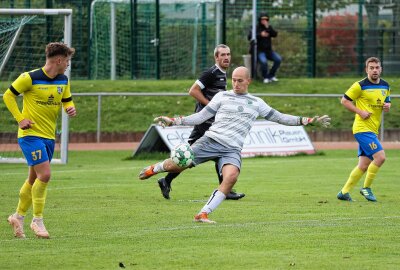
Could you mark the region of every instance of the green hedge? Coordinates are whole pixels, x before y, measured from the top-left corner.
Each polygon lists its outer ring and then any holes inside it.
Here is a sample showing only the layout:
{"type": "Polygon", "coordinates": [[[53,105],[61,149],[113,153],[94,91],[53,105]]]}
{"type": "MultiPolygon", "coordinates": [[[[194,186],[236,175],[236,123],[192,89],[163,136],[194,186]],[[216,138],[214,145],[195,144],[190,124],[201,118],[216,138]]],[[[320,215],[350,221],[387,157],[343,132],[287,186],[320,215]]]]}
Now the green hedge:
{"type": "MultiPolygon", "coordinates": [[[[188,95],[167,97],[159,96],[142,97],[120,95],[122,96],[102,97],[101,130],[107,132],[143,132],[148,128],[155,116],[162,115],[184,115],[191,114],[194,109],[194,99],[188,95]]],[[[332,116],[332,129],[339,130],[350,130],[354,116],[340,104],[340,98],[269,97],[264,98],[269,105],[282,112],[297,115],[311,116],[315,115],[328,114],[332,116]]],[[[73,93],[100,92],[167,92],[186,93],[195,80],[129,81],[72,81],[72,89],[73,93]]],[[[283,78],[279,82],[266,85],[256,81],[250,86],[250,93],[298,93],[343,94],[352,83],[361,78],[325,79],[287,79],[283,78]]],[[[78,116],[70,121],[71,132],[95,132],[97,127],[97,96],[76,96],[74,98],[78,112],[78,116]]],[[[16,129],[16,124],[2,102],[0,102],[0,132],[8,132],[16,129]]],[[[400,113],[396,104],[397,99],[394,97],[392,111],[385,116],[385,128],[395,129],[400,127],[399,117],[400,113]]],[[[386,78],[393,88],[398,84],[399,78],[386,78]]],[[[9,84],[3,82],[0,86],[4,90],[9,84]]]]}

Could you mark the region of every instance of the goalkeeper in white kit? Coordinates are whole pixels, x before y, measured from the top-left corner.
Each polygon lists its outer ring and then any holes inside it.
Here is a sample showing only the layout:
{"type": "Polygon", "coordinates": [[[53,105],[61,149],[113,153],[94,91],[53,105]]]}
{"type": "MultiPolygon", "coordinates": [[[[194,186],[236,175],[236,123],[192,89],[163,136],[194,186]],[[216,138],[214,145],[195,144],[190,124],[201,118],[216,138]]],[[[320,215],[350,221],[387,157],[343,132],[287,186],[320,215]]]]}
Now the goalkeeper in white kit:
{"type": "MultiPolygon", "coordinates": [[[[242,67],[237,67],[232,74],[232,80],[233,90],[221,92],[215,95],[208,105],[201,111],[185,117],[170,118],[165,116],[156,117],[154,121],[163,126],[182,125],[191,126],[199,124],[214,116],[216,120],[205,134],[191,146],[194,153],[194,159],[192,167],[211,160],[217,160],[219,171],[223,178],[222,182],[217,189],[213,191],[209,199],[193,220],[197,222],[214,223],[216,222],[209,220],[208,215],[216,209],[222,202],[235,184],[240,173],[241,163],[241,151],[246,137],[258,116],[264,117],[267,120],[290,126],[308,125],[310,124],[328,127],[331,119],[326,115],[320,117],[316,116],[311,118],[284,114],[272,108],[261,99],[248,93],[248,87],[251,81],[248,68],[242,67]]],[[[161,162],[149,166],[143,169],[139,175],[139,179],[143,180],[162,172],[181,172],[189,167],[183,168],[177,165],[169,158],[161,162]]]]}

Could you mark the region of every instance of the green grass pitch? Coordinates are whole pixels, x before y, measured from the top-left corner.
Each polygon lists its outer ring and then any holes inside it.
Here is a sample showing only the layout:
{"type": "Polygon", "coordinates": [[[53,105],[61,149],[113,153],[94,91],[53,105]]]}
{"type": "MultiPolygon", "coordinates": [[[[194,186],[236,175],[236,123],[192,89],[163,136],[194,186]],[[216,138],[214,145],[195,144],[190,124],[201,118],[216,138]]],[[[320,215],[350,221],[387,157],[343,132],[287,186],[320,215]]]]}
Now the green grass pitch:
{"type": "Polygon", "coordinates": [[[121,269],[121,265],[128,269],[397,269],[400,264],[400,186],[398,166],[400,159],[399,150],[387,150],[387,160],[372,186],[379,203],[368,202],[357,192],[361,183],[352,191],[353,203],[338,201],[336,196],[357,161],[355,150],[331,150],[320,155],[306,156],[244,159],[241,175],[236,187],[237,191],[246,193],[246,197],[239,201],[226,201],[210,216],[217,224],[197,224],[192,221],[193,217],[206,201],[217,183],[213,166],[210,162],[185,172],[175,180],[169,201],[162,198],[155,177],[140,182],[137,177],[139,170],[155,160],[125,160],[133,151],[71,152],[68,165],[54,165],[45,212],[45,223],[51,235],[51,240],[35,239],[29,228],[31,214],[29,210],[25,226],[26,240],[14,239],[11,229],[6,220],[8,215],[15,210],[18,191],[27,174],[27,166],[22,164],[0,164],[0,188],[1,210],[0,235],[0,269],[121,269]]]}

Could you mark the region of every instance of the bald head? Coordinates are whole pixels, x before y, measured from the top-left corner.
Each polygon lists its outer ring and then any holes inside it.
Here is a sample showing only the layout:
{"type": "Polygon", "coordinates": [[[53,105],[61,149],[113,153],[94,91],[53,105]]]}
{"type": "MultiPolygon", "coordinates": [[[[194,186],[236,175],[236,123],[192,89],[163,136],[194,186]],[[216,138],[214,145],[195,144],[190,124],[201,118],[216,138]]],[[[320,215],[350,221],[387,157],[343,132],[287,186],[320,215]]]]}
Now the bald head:
{"type": "Polygon", "coordinates": [[[251,81],[250,77],[250,73],[249,71],[246,67],[240,66],[235,69],[232,74],[232,83],[233,89],[236,94],[247,94],[248,90],[248,87],[251,81]]]}
{"type": "Polygon", "coordinates": [[[247,68],[243,66],[241,66],[237,67],[234,71],[233,70],[232,77],[236,75],[236,76],[240,76],[247,79],[250,79],[250,73],[248,69],[249,68],[247,68]]]}

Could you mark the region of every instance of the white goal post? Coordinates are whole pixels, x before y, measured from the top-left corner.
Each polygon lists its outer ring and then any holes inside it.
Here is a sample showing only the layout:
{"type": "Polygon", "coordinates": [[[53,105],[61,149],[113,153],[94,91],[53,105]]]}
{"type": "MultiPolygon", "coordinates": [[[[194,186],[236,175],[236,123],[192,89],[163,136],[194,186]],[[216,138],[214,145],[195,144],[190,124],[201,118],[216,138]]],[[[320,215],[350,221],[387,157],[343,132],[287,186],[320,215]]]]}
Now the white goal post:
{"type": "MultiPolygon", "coordinates": [[[[33,16],[37,15],[50,16],[64,16],[64,29],[63,42],[69,46],[71,46],[72,42],[72,9],[10,9],[0,8],[0,18],[5,15],[12,16],[33,16]]],[[[60,148],[60,157],[52,160],[52,163],[57,163],[66,164],[68,160],[68,150],[69,128],[68,115],[61,109],[61,125],[60,148]]],[[[4,60],[0,64],[0,76],[18,41],[18,38],[24,26],[22,22],[16,31],[6,51],[4,57],[0,55],[0,59],[4,60]]],[[[6,157],[4,158],[1,157],[1,148],[0,150],[0,163],[18,163],[25,162],[25,160],[21,158],[6,157]]],[[[70,80],[70,68],[68,68],[65,73],[70,80]]],[[[20,73],[21,73],[28,70],[21,70],[20,73]]],[[[42,63],[36,63],[39,65],[42,63]]]]}

